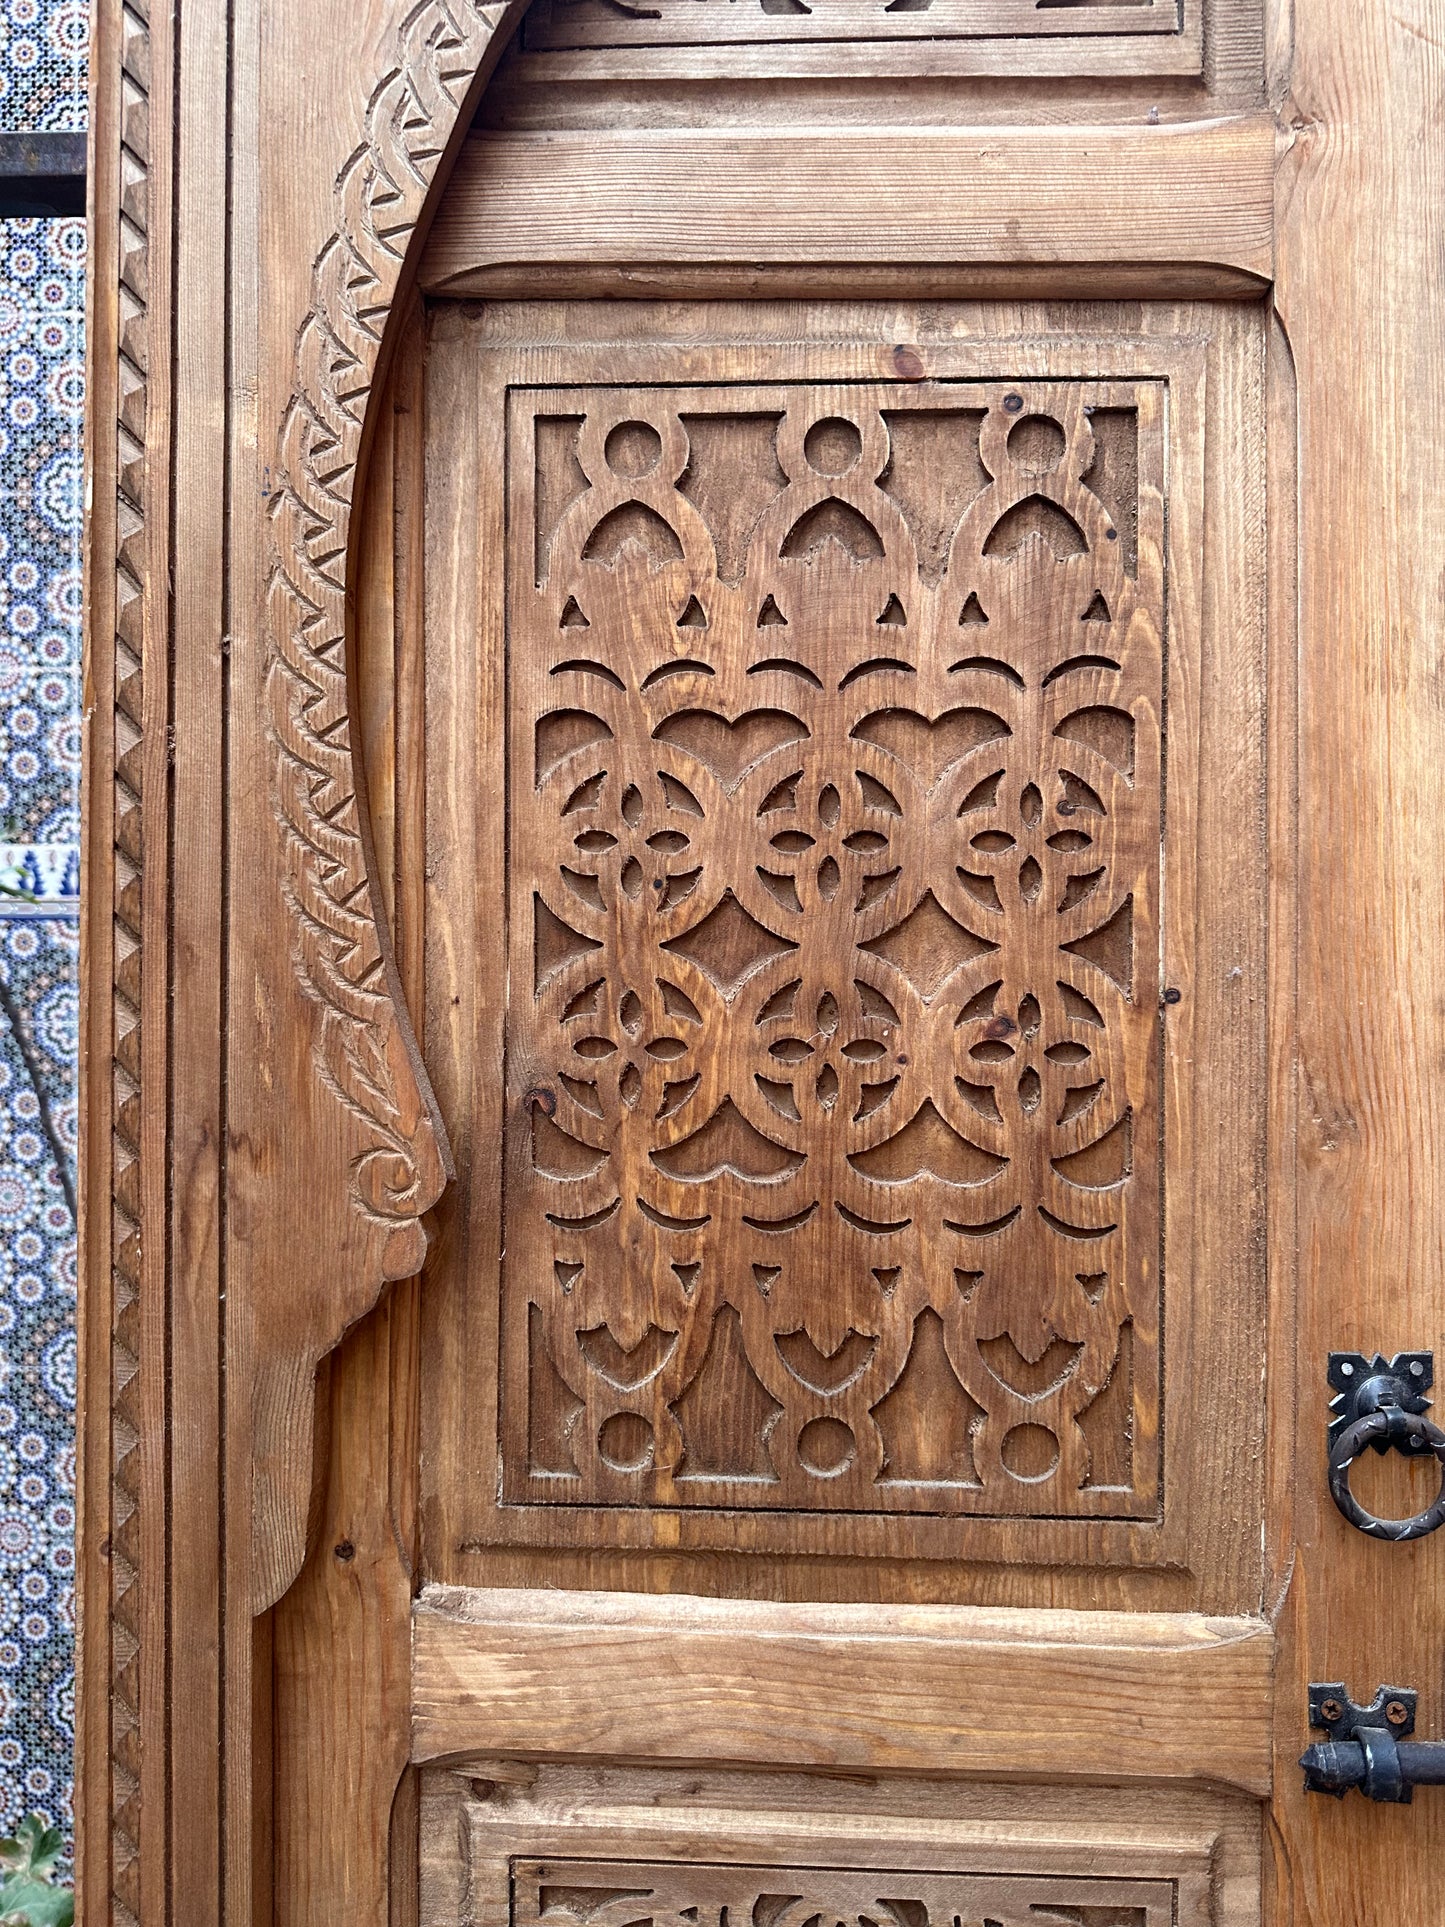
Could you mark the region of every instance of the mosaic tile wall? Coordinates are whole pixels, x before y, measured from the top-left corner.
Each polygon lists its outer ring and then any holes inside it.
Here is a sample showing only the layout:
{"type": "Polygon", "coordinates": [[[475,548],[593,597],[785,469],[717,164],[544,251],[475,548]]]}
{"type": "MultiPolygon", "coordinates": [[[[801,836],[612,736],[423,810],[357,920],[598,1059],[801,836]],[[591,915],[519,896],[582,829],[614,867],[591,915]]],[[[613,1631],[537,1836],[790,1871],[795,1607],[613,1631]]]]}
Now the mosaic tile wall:
{"type": "MultiPolygon", "coordinates": [[[[32,1810],[70,1834],[74,1716],[74,1432],[76,1389],[74,1186],[75,1182],[80,724],[84,223],[0,220],[0,1832],[32,1810]]],[[[87,0],[0,0],[0,130],[59,130],[84,128],[87,0]]]]}

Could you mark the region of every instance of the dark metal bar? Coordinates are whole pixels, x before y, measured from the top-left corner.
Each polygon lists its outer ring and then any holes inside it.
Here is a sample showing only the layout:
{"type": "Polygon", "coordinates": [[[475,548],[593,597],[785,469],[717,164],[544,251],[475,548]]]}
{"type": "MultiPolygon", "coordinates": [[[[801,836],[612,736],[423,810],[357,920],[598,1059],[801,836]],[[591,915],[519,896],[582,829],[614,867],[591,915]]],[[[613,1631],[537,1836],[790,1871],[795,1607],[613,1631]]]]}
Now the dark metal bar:
{"type": "Polygon", "coordinates": [[[0,219],[84,215],[86,200],[87,135],[83,132],[0,132],[0,219]]]}
{"type": "MultiPolygon", "coordinates": [[[[1301,1757],[1310,1791],[1342,1794],[1350,1788],[1366,1786],[1369,1766],[1365,1748],[1358,1739],[1344,1742],[1322,1742],[1311,1745],[1301,1757]]],[[[1394,1749],[1398,1757],[1399,1777],[1404,1787],[1445,1784],[1445,1741],[1402,1741],[1394,1749]]]]}

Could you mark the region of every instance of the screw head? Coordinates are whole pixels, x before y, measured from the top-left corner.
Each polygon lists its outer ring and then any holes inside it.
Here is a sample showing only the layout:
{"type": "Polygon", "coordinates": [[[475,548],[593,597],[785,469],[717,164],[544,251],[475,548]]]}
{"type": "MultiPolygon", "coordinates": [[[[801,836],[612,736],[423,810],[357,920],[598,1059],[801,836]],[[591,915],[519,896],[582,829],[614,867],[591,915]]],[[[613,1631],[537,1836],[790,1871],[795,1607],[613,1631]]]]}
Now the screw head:
{"type": "Polygon", "coordinates": [[[1010,413],[1016,413],[1022,410],[1024,403],[1022,396],[1015,392],[1005,395],[1003,402],[1003,408],[1010,413]]]}
{"type": "Polygon", "coordinates": [[[1343,1715],[1344,1708],[1339,1700],[1333,1698],[1329,1698],[1321,1702],[1319,1710],[1321,1718],[1326,1722],[1332,1724],[1339,1720],[1343,1715]]]}
{"type": "Polygon", "coordinates": [[[1386,1705],[1385,1712],[1387,1721],[1394,1726],[1401,1726],[1407,1723],[1409,1716],[1407,1707],[1400,1700],[1391,1700],[1386,1705]]]}
{"type": "Polygon", "coordinates": [[[1350,1363],[1346,1362],[1341,1364],[1340,1369],[1341,1375],[1346,1378],[1353,1377],[1356,1368],[1350,1363]]]}
{"type": "Polygon", "coordinates": [[[1424,1365],[1418,1360],[1411,1363],[1409,1369],[1411,1377],[1420,1378],[1424,1376],[1424,1365]]]}

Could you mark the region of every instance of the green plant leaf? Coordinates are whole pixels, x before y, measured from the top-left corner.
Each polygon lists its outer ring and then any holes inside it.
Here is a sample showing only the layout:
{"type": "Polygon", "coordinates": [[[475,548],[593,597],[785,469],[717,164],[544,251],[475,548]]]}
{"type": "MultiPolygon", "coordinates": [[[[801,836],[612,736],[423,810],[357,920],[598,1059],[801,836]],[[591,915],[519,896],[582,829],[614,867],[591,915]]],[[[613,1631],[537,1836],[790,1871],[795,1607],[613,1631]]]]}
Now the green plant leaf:
{"type": "Polygon", "coordinates": [[[0,1884],[0,1927],[74,1927],[74,1901],[71,1892],[53,1885],[48,1880],[38,1881],[23,1875],[12,1875],[0,1884]]]}
{"type": "Polygon", "coordinates": [[[63,1843],[60,1831],[47,1827],[39,1816],[32,1814],[21,1821],[14,1836],[0,1841],[0,1866],[42,1880],[50,1876],[59,1857],[63,1843]]]}
{"type": "Polygon", "coordinates": [[[14,1836],[0,1840],[0,1868],[7,1869],[0,1883],[0,1927],[74,1927],[74,1900],[69,1889],[56,1886],[51,1879],[63,1845],[60,1833],[33,1814],[21,1822],[14,1836]]]}

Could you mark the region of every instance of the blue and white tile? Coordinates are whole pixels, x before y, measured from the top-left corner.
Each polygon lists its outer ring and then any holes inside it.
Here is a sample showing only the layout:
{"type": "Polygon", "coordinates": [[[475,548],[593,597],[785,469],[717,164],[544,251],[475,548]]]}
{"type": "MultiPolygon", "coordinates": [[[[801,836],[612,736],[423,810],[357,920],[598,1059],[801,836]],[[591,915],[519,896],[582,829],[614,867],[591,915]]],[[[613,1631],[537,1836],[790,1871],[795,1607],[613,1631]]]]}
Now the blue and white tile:
{"type": "Polygon", "coordinates": [[[0,922],[0,986],[6,1021],[0,1025],[0,1828],[7,1829],[27,1811],[37,1811],[69,1833],[74,1729],[74,1423],[76,1391],[74,1185],[76,1130],[77,926],[71,918],[0,922]]]}
{"type": "MultiPolygon", "coordinates": [[[[0,1832],[31,1810],[70,1834],[74,1732],[74,1424],[76,1389],[74,1186],[76,1100],[82,484],[84,223],[0,221],[0,1832]]],[[[0,0],[0,130],[83,129],[88,21],[87,0],[0,0]]]]}
{"type": "Polygon", "coordinates": [[[0,127],[17,131],[83,129],[86,123],[86,59],[89,27],[86,0],[0,0],[0,127]]]}

